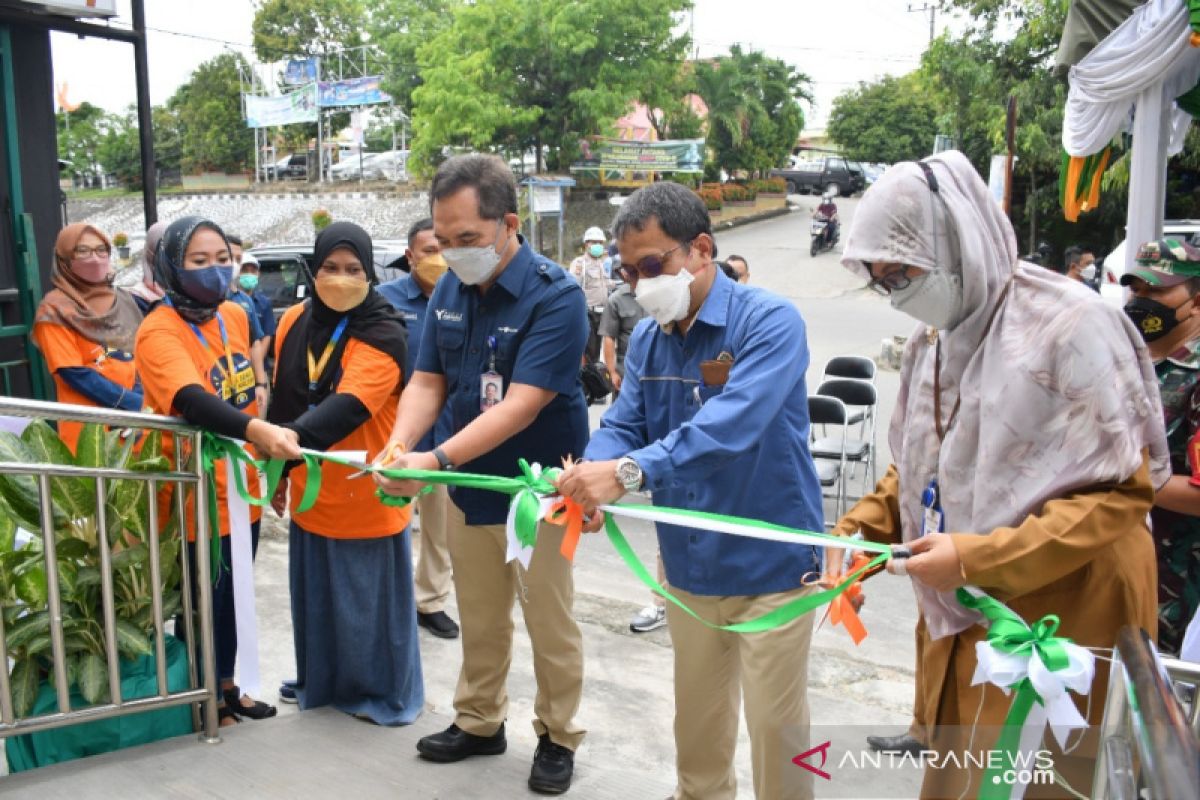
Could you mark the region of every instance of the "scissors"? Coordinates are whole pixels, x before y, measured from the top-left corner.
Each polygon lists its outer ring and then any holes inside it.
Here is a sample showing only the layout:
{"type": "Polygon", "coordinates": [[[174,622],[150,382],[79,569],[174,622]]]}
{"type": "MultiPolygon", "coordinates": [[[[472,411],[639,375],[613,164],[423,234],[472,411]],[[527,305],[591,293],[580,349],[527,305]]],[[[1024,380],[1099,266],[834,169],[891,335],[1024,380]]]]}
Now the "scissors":
{"type": "MultiPolygon", "coordinates": [[[[392,463],[400,456],[406,452],[405,448],[401,443],[397,442],[383,452],[372,462],[371,466],[380,466],[392,463]]],[[[363,476],[369,474],[370,469],[363,469],[355,473],[349,475],[347,479],[355,479],[363,476]]]]}

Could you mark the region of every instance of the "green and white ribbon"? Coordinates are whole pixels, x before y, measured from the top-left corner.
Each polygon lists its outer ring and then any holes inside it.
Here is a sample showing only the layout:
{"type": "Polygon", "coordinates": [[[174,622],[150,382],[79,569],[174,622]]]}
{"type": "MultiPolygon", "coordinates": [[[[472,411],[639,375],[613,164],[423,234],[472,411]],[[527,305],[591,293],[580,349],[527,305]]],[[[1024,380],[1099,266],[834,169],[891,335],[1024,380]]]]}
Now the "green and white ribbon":
{"type": "Polygon", "coordinates": [[[1086,695],[1091,691],[1096,662],[1091,652],[1065,638],[1056,636],[1060,620],[1054,615],[1047,615],[1031,626],[1004,604],[971,585],[957,590],[957,598],[965,607],[981,612],[989,622],[987,638],[976,645],[977,666],[971,684],[992,683],[1008,693],[1015,689],[1015,695],[996,747],[1004,755],[997,765],[985,773],[979,795],[982,800],[1023,797],[1028,784],[1018,782],[1010,785],[1004,782],[1003,773],[1033,776],[1034,753],[1040,746],[1047,724],[1061,748],[1065,748],[1069,733],[1088,725],[1066,690],[1086,695]]]}
{"type": "MultiPolygon", "coordinates": [[[[602,506],[608,539],[631,571],[652,591],[660,595],[702,623],[717,629],[743,633],[763,632],[781,626],[832,601],[868,571],[886,563],[891,551],[887,545],[798,529],[751,519],[692,510],[638,505],[614,504],[602,506]],[[716,625],[704,619],[657,582],[626,540],[615,520],[620,516],[667,523],[736,536],[785,543],[861,550],[876,554],[869,563],[843,578],[837,586],[804,595],[756,618],[727,625],[716,625]]],[[[395,479],[500,492],[511,496],[508,518],[508,559],[518,559],[527,569],[536,541],[538,527],[551,503],[559,497],[554,483],[562,471],[555,467],[545,468],[519,460],[520,474],[511,478],[451,471],[396,469],[363,463],[359,453],[305,451],[307,468],[306,494],[297,510],[304,511],[315,502],[320,482],[320,462],[327,461],[395,479]]],[[[267,489],[263,498],[252,498],[240,480],[235,489],[249,502],[260,505],[268,503],[282,473],[281,461],[256,462],[232,441],[213,436],[216,457],[226,456],[262,470],[266,475],[267,489]]],[[[413,498],[400,498],[378,493],[382,503],[395,506],[407,505],[413,498]]]]}

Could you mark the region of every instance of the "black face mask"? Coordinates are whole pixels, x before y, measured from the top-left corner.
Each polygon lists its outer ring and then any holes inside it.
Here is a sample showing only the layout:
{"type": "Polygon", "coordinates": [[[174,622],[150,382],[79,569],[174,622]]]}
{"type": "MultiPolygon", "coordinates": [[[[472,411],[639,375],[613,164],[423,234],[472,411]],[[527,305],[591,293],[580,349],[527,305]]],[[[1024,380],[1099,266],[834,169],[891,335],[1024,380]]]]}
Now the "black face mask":
{"type": "Polygon", "coordinates": [[[1173,308],[1147,297],[1136,297],[1124,306],[1124,311],[1136,325],[1145,342],[1149,343],[1168,335],[1179,323],[1176,312],[1193,298],[1189,298],[1179,305],[1173,308]]]}

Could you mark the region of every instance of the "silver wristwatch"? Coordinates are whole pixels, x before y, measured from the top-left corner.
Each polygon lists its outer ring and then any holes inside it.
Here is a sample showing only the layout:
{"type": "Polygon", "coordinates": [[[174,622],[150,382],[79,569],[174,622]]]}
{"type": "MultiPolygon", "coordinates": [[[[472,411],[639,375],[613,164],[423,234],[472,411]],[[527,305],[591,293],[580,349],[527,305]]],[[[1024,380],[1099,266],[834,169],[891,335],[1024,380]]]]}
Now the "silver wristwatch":
{"type": "Polygon", "coordinates": [[[641,490],[644,480],[644,476],[641,468],[635,460],[627,456],[619,459],[616,463],[616,479],[624,487],[627,492],[635,492],[641,490]]]}

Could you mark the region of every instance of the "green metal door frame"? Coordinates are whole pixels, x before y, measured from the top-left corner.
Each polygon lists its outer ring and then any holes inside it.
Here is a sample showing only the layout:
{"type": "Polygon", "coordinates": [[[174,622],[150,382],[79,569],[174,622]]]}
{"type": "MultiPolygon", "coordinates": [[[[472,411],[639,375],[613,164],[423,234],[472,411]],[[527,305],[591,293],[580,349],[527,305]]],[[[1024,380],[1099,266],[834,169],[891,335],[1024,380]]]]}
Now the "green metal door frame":
{"type": "MultiPolygon", "coordinates": [[[[0,337],[22,336],[29,372],[33,399],[48,400],[46,367],[30,336],[38,304],[42,295],[32,215],[25,213],[17,119],[11,31],[9,25],[0,25],[0,103],[3,107],[5,135],[0,156],[6,160],[11,214],[10,222],[13,238],[13,259],[22,323],[0,326],[0,337]]],[[[11,362],[3,365],[5,390],[11,392],[8,368],[19,365],[11,362]]]]}

